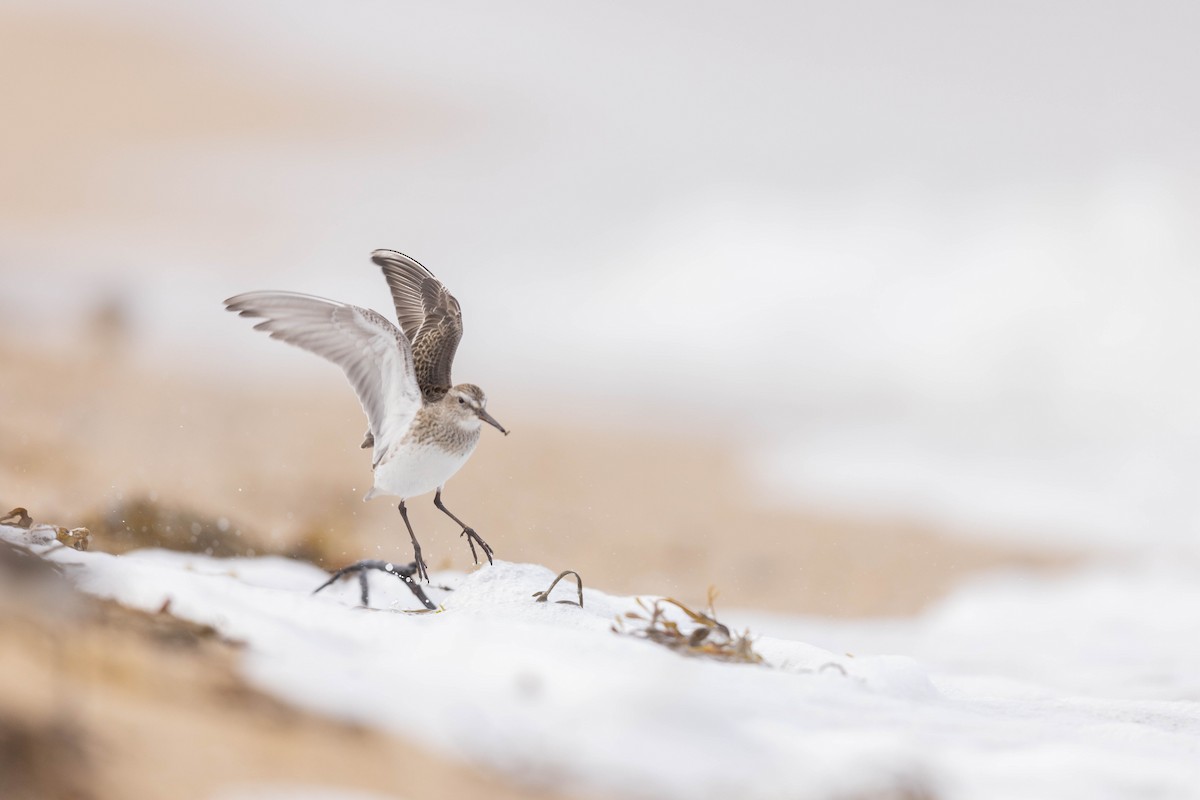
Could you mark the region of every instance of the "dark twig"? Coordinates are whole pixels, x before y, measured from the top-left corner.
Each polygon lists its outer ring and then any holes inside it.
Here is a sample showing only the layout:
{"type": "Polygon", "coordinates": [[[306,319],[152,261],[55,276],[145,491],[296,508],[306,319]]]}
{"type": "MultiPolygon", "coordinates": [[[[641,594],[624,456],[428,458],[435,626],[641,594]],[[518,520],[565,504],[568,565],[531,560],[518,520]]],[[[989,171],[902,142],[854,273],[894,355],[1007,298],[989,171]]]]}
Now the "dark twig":
{"type": "Polygon", "coordinates": [[[24,529],[29,529],[32,524],[32,519],[25,508],[21,507],[15,507],[6,515],[0,519],[0,525],[9,525],[24,529]]]}
{"type": "Polygon", "coordinates": [[[361,603],[365,607],[369,606],[369,593],[367,579],[367,570],[378,570],[393,575],[403,581],[417,599],[429,610],[436,610],[437,606],[427,597],[420,585],[412,579],[413,574],[418,572],[417,561],[403,566],[397,566],[393,563],[380,560],[363,560],[339,569],[324,583],[313,591],[314,595],[347,575],[357,574],[360,586],[361,603]]]}
{"type": "Polygon", "coordinates": [[[572,570],[565,570],[559,574],[545,591],[535,592],[532,596],[536,598],[536,602],[547,602],[550,594],[559,581],[568,575],[573,575],[577,581],[578,597],[578,601],[564,600],[555,601],[559,603],[577,605],[583,609],[583,586],[581,576],[576,572],[572,570]]]}

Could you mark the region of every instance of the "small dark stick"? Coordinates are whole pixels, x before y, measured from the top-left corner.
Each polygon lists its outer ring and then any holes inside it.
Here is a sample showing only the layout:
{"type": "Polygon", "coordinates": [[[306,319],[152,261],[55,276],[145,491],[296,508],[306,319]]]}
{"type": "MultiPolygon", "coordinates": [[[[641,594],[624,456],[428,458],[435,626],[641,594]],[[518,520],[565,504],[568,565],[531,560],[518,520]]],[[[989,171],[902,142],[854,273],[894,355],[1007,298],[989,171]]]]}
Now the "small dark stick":
{"type": "Polygon", "coordinates": [[[573,575],[577,582],[578,598],[577,602],[569,600],[560,600],[555,602],[566,604],[576,604],[583,609],[583,586],[581,576],[576,572],[572,570],[565,570],[558,575],[551,584],[548,589],[540,592],[535,592],[532,596],[536,598],[536,602],[547,602],[550,594],[560,580],[568,575],[573,575]]]}
{"type": "Polygon", "coordinates": [[[412,579],[412,575],[418,571],[417,561],[403,566],[397,566],[390,562],[379,560],[363,560],[338,570],[324,583],[312,592],[315,594],[347,575],[357,573],[361,591],[361,601],[364,608],[369,605],[367,570],[379,570],[400,578],[427,610],[436,610],[437,606],[427,597],[419,584],[412,579]]]}
{"type": "Polygon", "coordinates": [[[21,507],[15,507],[6,516],[0,519],[0,524],[13,526],[28,530],[32,524],[32,519],[25,508],[21,507]]]}

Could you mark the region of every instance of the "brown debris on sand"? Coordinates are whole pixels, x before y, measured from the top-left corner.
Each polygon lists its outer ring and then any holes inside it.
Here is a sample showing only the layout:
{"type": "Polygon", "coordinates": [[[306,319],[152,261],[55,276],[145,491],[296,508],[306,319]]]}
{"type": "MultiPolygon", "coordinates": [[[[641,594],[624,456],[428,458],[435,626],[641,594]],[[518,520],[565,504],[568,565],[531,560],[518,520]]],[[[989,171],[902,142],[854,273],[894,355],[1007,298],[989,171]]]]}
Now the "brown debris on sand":
{"type": "Polygon", "coordinates": [[[655,599],[652,603],[637,597],[637,602],[642,611],[628,611],[613,625],[614,632],[650,640],[685,655],[709,658],[720,661],[737,663],[762,664],[764,659],[754,649],[748,632],[735,633],[716,619],[714,606],[716,591],[709,589],[707,609],[701,612],[695,611],[679,601],[668,597],[655,599]],[[682,611],[694,625],[689,630],[667,616],[667,606],[672,606],[682,611]]]}

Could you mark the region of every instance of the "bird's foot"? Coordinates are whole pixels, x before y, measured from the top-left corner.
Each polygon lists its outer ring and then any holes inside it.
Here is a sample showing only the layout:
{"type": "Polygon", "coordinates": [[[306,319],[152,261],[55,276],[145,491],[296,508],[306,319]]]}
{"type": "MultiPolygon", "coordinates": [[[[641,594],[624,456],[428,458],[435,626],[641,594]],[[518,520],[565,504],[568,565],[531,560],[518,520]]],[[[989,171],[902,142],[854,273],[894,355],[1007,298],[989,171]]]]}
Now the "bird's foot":
{"type": "Polygon", "coordinates": [[[414,562],[417,578],[427,584],[430,582],[427,565],[423,558],[421,551],[420,546],[416,544],[414,539],[414,562]]]}
{"type": "Polygon", "coordinates": [[[420,585],[413,580],[412,575],[419,571],[423,563],[419,560],[403,566],[380,560],[363,560],[339,569],[324,583],[315,589],[313,595],[348,575],[356,573],[359,581],[361,602],[364,607],[369,607],[369,589],[367,579],[368,570],[378,570],[393,575],[402,580],[405,584],[426,609],[433,610],[437,608],[425,594],[420,585]]]}
{"type": "Polygon", "coordinates": [[[493,564],[493,550],[483,538],[473,529],[465,526],[460,536],[466,536],[470,547],[475,564],[480,564],[475,545],[478,544],[484,553],[487,559],[489,564],[493,564]]]}

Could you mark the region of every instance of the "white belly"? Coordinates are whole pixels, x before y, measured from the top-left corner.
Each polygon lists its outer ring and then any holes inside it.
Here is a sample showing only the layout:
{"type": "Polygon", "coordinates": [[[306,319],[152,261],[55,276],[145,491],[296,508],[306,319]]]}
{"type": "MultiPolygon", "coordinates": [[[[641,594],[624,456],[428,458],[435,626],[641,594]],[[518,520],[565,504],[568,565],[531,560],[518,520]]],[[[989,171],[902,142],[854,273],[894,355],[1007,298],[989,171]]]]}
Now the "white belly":
{"type": "Polygon", "coordinates": [[[431,492],[441,486],[465,464],[474,448],[462,453],[451,453],[436,447],[420,444],[402,443],[384,457],[375,469],[373,489],[365,496],[364,501],[381,493],[407,499],[431,492]]]}

